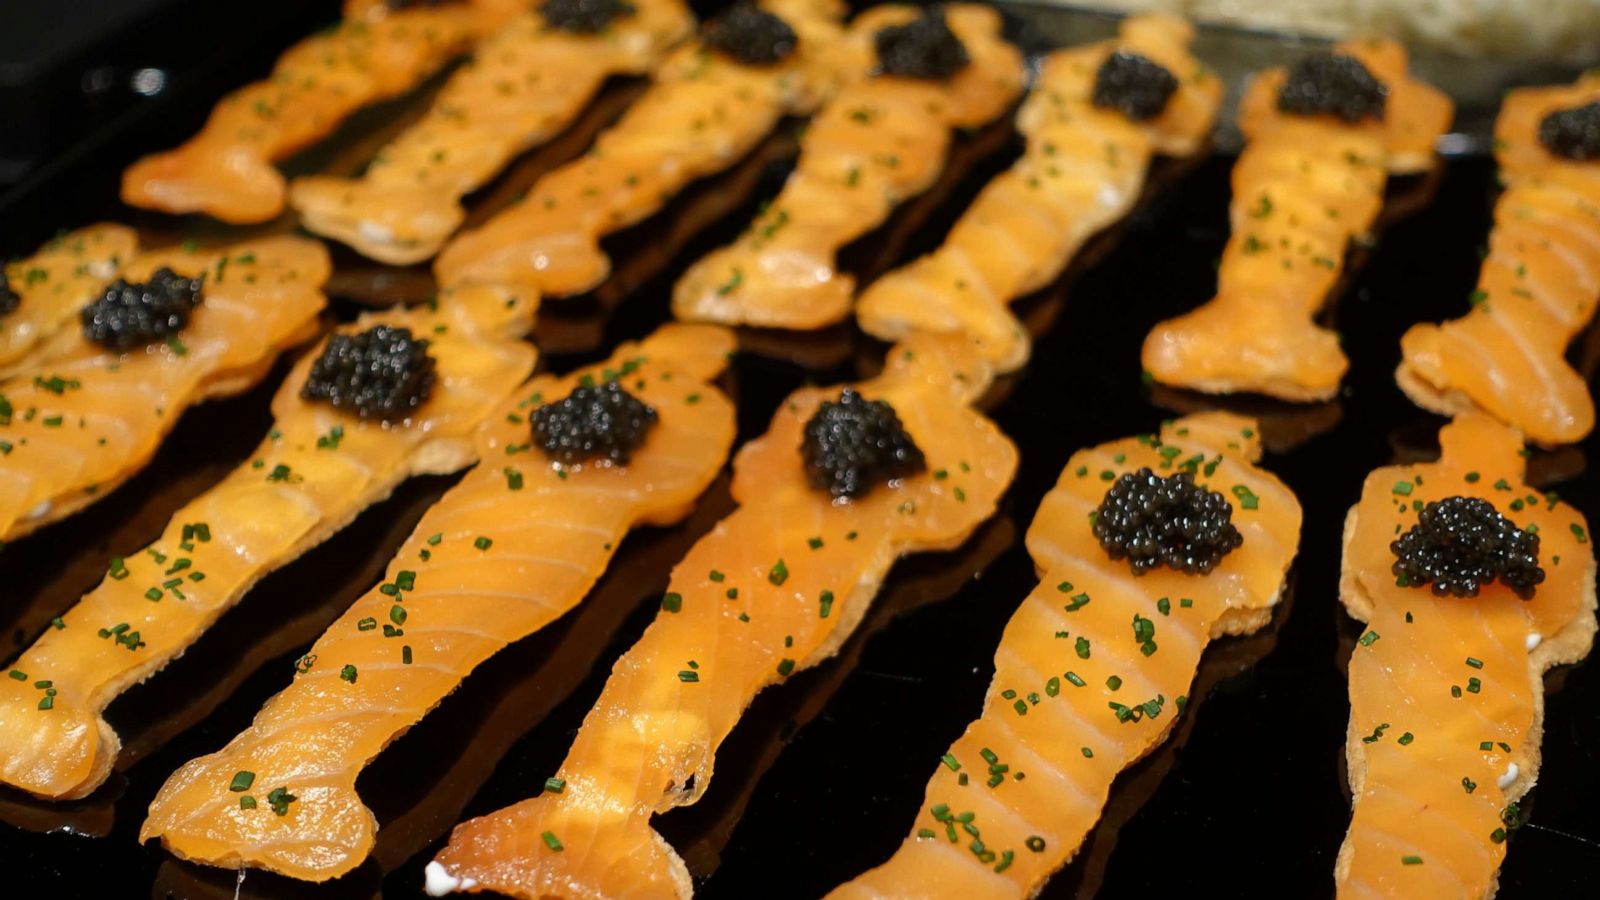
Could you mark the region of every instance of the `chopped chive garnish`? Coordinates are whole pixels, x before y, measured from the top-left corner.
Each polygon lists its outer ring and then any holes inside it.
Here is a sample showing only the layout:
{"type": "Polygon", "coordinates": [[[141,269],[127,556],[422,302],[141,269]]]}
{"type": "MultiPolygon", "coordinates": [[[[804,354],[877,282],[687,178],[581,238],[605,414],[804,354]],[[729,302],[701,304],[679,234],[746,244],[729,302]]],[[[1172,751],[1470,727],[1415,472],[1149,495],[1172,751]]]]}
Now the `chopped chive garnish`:
{"type": "Polygon", "coordinates": [[[253,772],[246,770],[240,770],[233,777],[229,787],[229,791],[237,793],[241,793],[249,789],[253,783],[256,775],[253,772]]]}
{"type": "Polygon", "coordinates": [[[795,663],[794,659],[784,658],[778,664],[776,668],[777,673],[782,677],[786,677],[790,675],[794,669],[795,663]]]}
{"type": "Polygon", "coordinates": [[[680,670],[677,674],[678,679],[682,682],[689,683],[695,683],[699,681],[699,676],[698,672],[689,670],[680,670]]]}
{"type": "Polygon", "coordinates": [[[555,834],[550,831],[544,831],[541,836],[542,840],[549,849],[555,852],[560,852],[564,850],[564,846],[555,834]]]}
{"type": "Polygon", "coordinates": [[[790,575],[784,561],[780,558],[769,571],[768,579],[774,586],[782,586],[790,575]]]}
{"type": "Polygon", "coordinates": [[[1369,630],[1359,639],[1359,643],[1363,646],[1370,646],[1378,640],[1380,636],[1377,632],[1369,630]]]}
{"type": "Polygon", "coordinates": [[[353,684],[356,682],[358,673],[356,666],[348,664],[341,668],[340,675],[341,679],[353,684]]]}
{"type": "Polygon", "coordinates": [[[557,777],[551,777],[546,779],[544,787],[546,792],[555,793],[563,793],[566,785],[565,780],[557,777]]]}
{"type": "Polygon", "coordinates": [[[492,546],[493,540],[485,536],[478,536],[474,542],[474,546],[481,551],[486,551],[492,546]]]}
{"type": "Polygon", "coordinates": [[[670,592],[663,595],[661,603],[661,608],[665,611],[671,613],[677,613],[681,611],[682,605],[682,597],[680,593],[670,592]]]}

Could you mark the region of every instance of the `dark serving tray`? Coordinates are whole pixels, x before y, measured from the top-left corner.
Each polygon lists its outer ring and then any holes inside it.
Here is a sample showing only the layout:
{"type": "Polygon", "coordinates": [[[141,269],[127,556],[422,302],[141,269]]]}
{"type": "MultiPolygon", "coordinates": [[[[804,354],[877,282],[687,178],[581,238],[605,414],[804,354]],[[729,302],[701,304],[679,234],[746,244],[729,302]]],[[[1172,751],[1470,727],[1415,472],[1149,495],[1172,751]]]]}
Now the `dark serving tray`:
{"type": "MultiPolygon", "coordinates": [[[[1160,166],[1147,201],[1124,225],[1094,242],[1064,277],[1019,307],[1037,338],[1032,365],[995,386],[984,407],[1022,449],[1022,468],[998,515],[958,551],[904,561],[838,657],[762,694],[718,753],[718,775],[699,804],[658,818],[658,828],[685,857],[705,898],[812,898],[888,856],[910,826],[936,758],[979,709],[1002,626],[1035,580],[1019,538],[1074,449],[1143,430],[1210,401],[1142,386],[1137,349],[1151,324],[1208,298],[1226,233],[1230,139],[1224,127],[1215,154],[1192,164],[1160,166]]],[[[1298,492],[1306,512],[1302,549],[1285,602],[1260,634],[1215,643],[1204,658],[1188,712],[1169,741],[1119,778],[1098,828],[1044,896],[1326,897],[1349,812],[1343,746],[1348,710],[1344,667],[1359,630],[1337,603],[1339,527],[1369,468],[1432,453],[1439,420],[1411,406],[1392,383],[1400,333],[1413,322],[1459,314],[1474,283],[1495,189],[1493,165],[1480,154],[1498,92],[1507,84],[1570,78],[1572,73],[1427,57],[1418,66],[1459,95],[1463,109],[1441,173],[1396,184],[1379,245],[1357,261],[1330,312],[1354,364],[1339,399],[1314,407],[1242,402],[1262,417],[1270,467],[1298,492]]],[[[403,535],[453,478],[415,479],[326,544],[264,581],[181,659],[108,710],[127,747],[109,784],[86,800],[54,805],[0,792],[0,850],[7,898],[418,896],[424,865],[456,822],[526,797],[556,768],[615,659],[648,625],[672,563],[731,506],[722,479],[685,524],[631,536],[592,597],[552,627],[501,652],[364,773],[358,787],[382,824],[373,858],[348,877],[320,886],[187,864],[135,839],[147,802],[174,767],[229,740],[291,676],[291,662],[378,574],[403,535]]],[[[267,401],[286,365],[257,390],[189,412],[149,469],[91,510],[0,550],[0,628],[9,657],[101,577],[107,557],[152,540],[170,513],[245,457],[269,424],[267,401]]],[[[590,297],[547,302],[536,336],[544,367],[561,372],[665,321],[671,282],[698,255],[731,239],[792,166],[795,135],[786,129],[725,174],[698,186],[658,216],[610,241],[618,272],[590,297]]],[[[231,34],[229,78],[176,76],[167,94],[108,125],[0,200],[0,251],[23,252],[59,229],[110,216],[139,224],[151,239],[237,235],[212,223],[139,214],[114,202],[117,173],[136,155],[190,134],[220,92],[262,72],[278,46],[231,34]]],[[[1542,785],[1523,803],[1531,818],[1511,839],[1501,898],[1600,897],[1600,662],[1592,660],[1549,676],[1542,785]]],[[[844,327],[804,337],[748,332],[726,386],[738,400],[740,439],[760,434],[781,397],[800,384],[850,379],[877,367],[884,348],[844,327]]],[[[935,246],[963,206],[1020,149],[1007,124],[964,137],[941,184],[847,251],[844,265],[868,278],[935,246]]],[[[424,269],[386,270],[336,249],[335,314],[347,319],[365,305],[420,299],[432,289],[424,269]]],[[[427,91],[366,113],[289,168],[351,171],[426,101],[427,91]]],[[[575,155],[640,86],[619,83],[571,133],[521,162],[473,204],[478,218],[502,206],[540,172],[575,155]]],[[[1033,51],[1107,35],[1110,18],[1046,7],[1008,3],[1014,35],[1033,51]]],[[[1600,437],[1532,457],[1533,475],[1591,515],[1600,513],[1600,481],[1585,463],[1600,437]]],[[[1294,55],[1300,44],[1280,36],[1205,30],[1197,52],[1229,76],[1294,55]]],[[[1591,331],[1573,350],[1583,372],[1600,365],[1600,336],[1591,331]]]]}

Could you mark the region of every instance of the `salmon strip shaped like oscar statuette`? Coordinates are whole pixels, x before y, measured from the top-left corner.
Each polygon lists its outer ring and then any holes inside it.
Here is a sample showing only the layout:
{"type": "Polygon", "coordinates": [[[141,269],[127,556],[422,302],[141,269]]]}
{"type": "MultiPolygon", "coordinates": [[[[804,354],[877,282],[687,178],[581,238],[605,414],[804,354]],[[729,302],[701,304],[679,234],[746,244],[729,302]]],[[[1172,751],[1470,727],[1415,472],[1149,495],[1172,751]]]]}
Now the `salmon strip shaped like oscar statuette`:
{"type": "Polygon", "coordinates": [[[1222,97],[1222,82],[1186,51],[1195,28],[1172,16],[1157,14],[1126,19],[1118,39],[1046,55],[1036,84],[1015,120],[1028,145],[1021,160],[989,183],[955,224],[941,248],[871,284],[856,303],[856,318],[865,332],[887,341],[899,340],[912,331],[962,331],[976,339],[1000,372],[1013,372],[1027,363],[1030,339],[1009,304],[1054,280],[1088,238],[1127,215],[1141,193],[1152,154],[1191,155],[1208,135],[1222,97]]]}
{"type": "Polygon", "coordinates": [[[992,514],[1018,463],[1014,446],[970,405],[991,381],[991,368],[965,337],[918,335],[892,349],[885,373],[856,387],[801,389],[781,406],[768,433],[746,445],[736,455],[732,495],[741,507],[716,525],[675,568],[660,611],[639,642],[620,659],[561,767],[539,796],[456,827],[448,846],[428,868],[429,891],[491,890],[519,897],[685,897],[692,887],[684,862],[650,826],[651,815],[699,800],[710,780],[717,748],[761,689],[834,655],[865,614],[891,564],[904,553],[955,548],[992,514]]]}
{"type": "Polygon", "coordinates": [[[1161,384],[1209,393],[1257,393],[1299,403],[1333,398],[1349,365],[1336,334],[1314,321],[1342,273],[1348,245],[1368,237],[1382,208],[1387,174],[1418,172],[1433,164],[1433,143],[1448,126],[1454,109],[1445,94],[1408,76],[1405,51],[1389,40],[1361,40],[1306,57],[1288,70],[1269,70],[1251,81],[1242,104],[1240,124],[1248,142],[1232,172],[1231,236],[1221,258],[1216,296],[1197,310],[1156,325],[1143,347],[1143,367],[1161,384]]]}
{"type": "Polygon", "coordinates": [[[1521,89],[1507,94],[1497,122],[1495,146],[1504,190],[1495,207],[1494,225],[1469,314],[1450,323],[1415,325],[1402,339],[1403,359],[1396,376],[1399,385],[1419,405],[1448,416],[1477,408],[1518,429],[1537,444],[1552,445],[1579,441],[1592,431],[1596,412],[1585,379],[1565,361],[1566,346],[1591,322],[1600,293],[1600,75],[1588,75],[1572,86],[1521,89]]]}
{"type": "Polygon", "coordinates": [[[1302,508],[1287,487],[1255,464],[1262,452],[1252,419],[1207,412],[1164,425],[1161,434],[1120,440],[1075,454],[1037,514],[1026,543],[1043,578],[1006,625],[982,712],[937,764],[913,829],[890,860],[834,891],[832,897],[1033,897],[1077,852],[1100,816],[1116,776],[1164,741],[1185,705],[1204,649],[1213,637],[1251,633],[1266,624],[1283,591],[1299,538],[1302,508]]]}
{"type": "Polygon", "coordinates": [[[1383,467],[1370,474],[1346,521],[1340,594],[1348,612],[1366,625],[1348,665],[1351,705],[1347,752],[1354,816],[1334,870],[1340,898],[1492,897],[1508,833],[1518,823],[1516,802],[1532,788],[1539,774],[1546,669],[1584,658],[1596,631],[1595,559],[1584,519],[1575,509],[1525,485],[1522,435],[1481,413],[1467,412],[1441,430],[1438,462],[1383,467]]]}
{"type": "Polygon", "coordinates": [[[249,461],[176,513],[157,542],[111,562],[106,577],[12,664],[28,677],[0,684],[0,781],[43,797],[74,798],[88,794],[108,777],[121,743],[101,713],[123,690],[153,675],[185,650],[260,579],[326,539],[413,474],[456,472],[476,459],[474,432],[532,370],[534,352],[518,338],[531,326],[533,306],[485,289],[439,299],[436,309],[388,310],[342,328],[296,366],[274,399],[275,428],[249,461]]]}
{"type": "Polygon", "coordinates": [[[647,73],[693,29],[693,18],[681,0],[634,0],[629,4],[601,4],[599,14],[560,18],[561,3],[521,15],[479,45],[471,61],[450,78],[426,115],[380,151],[360,178],[304,177],[291,183],[289,199],[308,230],[343,242],[369,258],[396,266],[430,260],[466,218],[462,198],[487,183],[516,155],[555,136],[577,117],[610,75],[647,73]]]}
{"type": "Polygon", "coordinates": [[[787,115],[808,113],[843,75],[837,57],[842,6],[835,0],[763,0],[757,5],[739,4],[705,26],[701,41],[679,49],[655,72],[653,84],[583,156],[540,177],[521,202],[454,238],[433,266],[440,284],[484,283],[528,286],[546,296],[575,295],[599,285],[609,275],[611,263],[599,244],[603,236],[646,218],[695,180],[722,171],[749,153],[787,115]]]}
{"type": "Polygon", "coordinates": [[[55,342],[57,352],[39,368],[0,382],[0,540],[10,541],[69,515],[110,493],[146,464],[187,407],[208,398],[242,392],[263,376],[281,350],[312,335],[325,301],[321,288],[331,271],[326,251],[320,243],[300,238],[282,237],[243,242],[217,251],[202,252],[176,248],[145,253],[123,264],[119,278],[80,311],[80,323],[55,342]]]}
{"type": "Polygon", "coordinates": [[[123,173],[121,197],[129,205],[172,213],[202,213],[233,224],[264,222],[283,212],[287,186],[273,164],[326,137],[349,115],[365,105],[405,93],[470,47],[473,40],[508,20],[523,4],[517,0],[473,0],[457,3],[348,3],[345,20],[332,29],[304,39],[281,56],[269,77],[234,91],[219,101],[202,130],[184,145],[138,160],[123,173]]]}
{"type": "Polygon", "coordinates": [[[100,224],[57,236],[31,256],[0,266],[0,381],[45,364],[59,352],[70,352],[76,345],[72,327],[81,309],[114,278],[123,263],[132,259],[139,247],[134,230],[117,224],[100,224]]]}
{"type": "Polygon", "coordinates": [[[1031,344],[1023,325],[1009,310],[1009,303],[1052,282],[1088,238],[1125,216],[1139,198],[1153,153],[1183,156],[1194,154],[1211,129],[1224,85],[1187,52],[1193,26],[1170,15],[1149,15],[1125,19],[1118,39],[1056,52],[1045,58],[1037,81],[1017,117],[1018,130],[1027,138],[1027,152],[1011,169],[992,180],[962,215],[938,250],[878,280],[862,293],[855,313],[863,330],[887,341],[897,340],[914,330],[967,333],[978,340],[1000,372],[1015,371],[1027,361],[1031,344]]]}
{"type": "Polygon", "coordinates": [[[358,774],[381,750],[441,702],[475,667],[508,645],[548,625],[578,604],[605,570],[617,546],[636,524],[672,524],[685,516],[722,467],[736,431],[733,404],[706,382],[720,373],[733,346],[732,336],[716,327],[669,325],[642,343],[620,347],[609,362],[563,378],[541,375],[487,421],[476,438],[482,463],[428,511],[389,567],[387,578],[332,624],[302,660],[293,684],[268,702],[249,728],[218,752],[195,760],[175,772],[153,802],[140,838],[160,837],[168,848],[184,859],[231,867],[256,866],[315,882],[337,877],[360,865],[372,848],[378,823],[356,793],[358,774]],[[288,810],[275,816],[264,799],[281,789],[288,810]],[[611,430],[595,427],[593,415],[606,408],[613,412],[611,430]]]}
{"type": "Polygon", "coordinates": [[[835,270],[837,250],[882,224],[898,204],[930,188],[944,167],[954,129],[984,125],[1000,116],[1020,93],[1025,72],[1019,51],[1001,38],[999,12],[977,4],[953,4],[921,12],[910,6],[892,5],[870,8],[853,22],[844,49],[857,58],[852,68],[877,71],[872,77],[850,83],[829,101],[805,133],[798,165],[780,193],[736,242],[699,260],[675,285],[672,307],[677,318],[790,329],[817,329],[848,317],[855,291],[854,278],[835,270]]]}

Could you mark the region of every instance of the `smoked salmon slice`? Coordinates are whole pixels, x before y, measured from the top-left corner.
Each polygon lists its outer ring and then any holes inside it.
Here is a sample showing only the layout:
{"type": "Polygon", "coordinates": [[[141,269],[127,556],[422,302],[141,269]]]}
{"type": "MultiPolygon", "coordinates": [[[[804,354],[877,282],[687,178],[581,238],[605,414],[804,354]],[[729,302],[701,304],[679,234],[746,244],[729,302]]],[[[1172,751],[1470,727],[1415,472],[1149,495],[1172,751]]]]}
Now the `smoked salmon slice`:
{"type": "Polygon", "coordinates": [[[325,301],[321,288],[330,271],[328,256],[319,242],[279,236],[205,252],[180,248],[146,252],[122,264],[119,282],[107,287],[97,305],[159,288],[198,288],[200,299],[183,327],[145,345],[117,346],[118,331],[107,333],[111,347],[90,338],[88,325],[72,328],[52,341],[55,353],[38,368],[0,382],[0,540],[9,541],[67,516],[111,492],[146,463],[187,406],[209,398],[241,392],[260,379],[281,350],[312,336],[325,301]]]}
{"type": "Polygon", "coordinates": [[[1042,579],[1008,623],[995,656],[995,671],[981,714],[938,762],[911,832],[890,860],[833,891],[832,897],[1031,897],[1076,854],[1101,814],[1116,776],[1163,742],[1184,710],[1202,653],[1212,638],[1251,633],[1266,624],[1282,594],[1299,539],[1301,507],[1287,486],[1257,466],[1261,444],[1253,420],[1225,413],[1204,413],[1169,422],[1158,434],[1120,440],[1076,453],[1041,506],[1026,540],[1042,579]],[[1192,571],[1161,564],[1140,573],[1126,557],[1111,557],[1098,527],[1119,515],[1109,499],[1126,485],[1158,484],[1182,502],[1154,515],[1157,522],[1227,522],[1234,539],[1202,548],[1202,532],[1164,546],[1180,557],[1221,552],[1192,571]],[[1216,503],[1230,507],[1219,520],[1216,503]]]}
{"type": "Polygon", "coordinates": [[[866,613],[890,565],[904,553],[955,548],[989,516],[1014,474],[1017,458],[1014,446],[970,405],[991,381],[991,368],[967,338],[918,334],[892,349],[885,373],[852,389],[802,388],[781,406],[768,433],[744,446],[736,456],[732,494],[740,508],[716,525],[675,568],[659,614],[641,639],[619,660],[561,767],[537,797],[459,826],[428,872],[429,891],[490,890],[519,897],[687,897],[690,877],[676,852],[649,827],[652,814],[697,801],[711,778],[716,749],[760,689],[833,655],[866,613]]]}
{"type": "Polygon", "coordinates": [[[993,179],[969,206],[938,250],[878,280],[862,293],[855,313],[863,331],[885,340],[897,340],[914,330],[967,333],[978,340],[1000,372],[1014,371],[1027,362],[1030,341],[1022,324],[1009,310],[1009,303],[1052,282],[1087,239],[1125,216],[1140,197],[1152,154],[1194,155],[1211,129],[1223,92],[1222,82],[1188,53],[1193,26],[1169,15],[1147,15],[1124,20],[1118,39],[1060,51],[1045,58],[1035,85],[1017,116],[1017,128],[1028,140],[1024,156],[1009,170],[993,179]],[[1132,114],[1116,108],[1117,100],[1132,101],[1134,89],[1155,91],[1160,105],[1131,106],[1132,114]],[[1120,97],[1115,87],[1122,78],[1130,83],[1120,97]]]}
{"type": "Polygon", "coordinates": [[[1242,102],[1240,124],[1248,142],[1232,173],[1231,234],[1221,259],[1216,297],[1196,310],[1158,325],[1143,344],[1143,366],[1158,383],[1209,393],[1260,393],[1296,403],[1333,398],[1349,365],[1336,334],[1314,320],[1341,276],[1348,244],[1367,238],[1382,207],[1387,174],[1417,172],[1433,164],[1432,145],[1448,126],[1454,109],[1445,94],[1408,76],[1404,48],[1390,40],[1363,40],[1338,45],[1333,53],[1312,54],[1289,71],[1269,70],[1252,81],[1242,102]]]}
{"type": "Polygon", "coordinates": [[[363,2],[347,3],[346,18],[333,29],[304,39],[281,56],[269,78],[242,87],[220,100],[201,132],[180,147],[143,158],[124,171],[121,196],[129,205],[172,213],[202,213],[233,224],[264,222],[284,211],[285,181],[272,164],[328,136],[349,114],[366,105],[404,93],[468,49],[473,41],[522,11],[516,0],[471,0],[465,3],[391,4],[363,2]]]}
{"type": "Polygon", "coordinates": [[[334,622],[300,662],[293,684],[268,702],[250,727],[221,750],[180,767],[156,796],[140,839],[158,837],[184,859],[231,867],[257,866],[314,882],[336,877],[360,865],[372,849],[378,823],[356,793],[357,776],[368,762],[445,698],[479,663],[567,613],[587,595],[627,533],[637,524],[670,524],[686,517],[727,458],[736,431],[733,403],[706,382],[720,374],[734,346],[731,335],[713,326],[668,326],[639,344],[623,344],[608,362],[562,377],[540,376],[520,390],[477,434],[479,466],[429,510],[388,568],[387,578],[334,622]],[[530,422],[540,407],[573,396],[576,389],[614,383],[654,411],[654,424],[625,462],[556,463],[530,442],[530,422]],[[264,797],[280,787],[295,798],[285,813],[273,816],[264,797]],[[242,771],[254,787],[239,787],[242,771]],[[242,794],[259,802],[241,806],[242,794]]]}
{"type": "Polygon", "coordinates": [[[849,315],[855,290],[853,277],[834,270],[838,249],[878,227],[900,203],[928,189],[941,173],[955,129],[980,126],[1001,116],[1021,92],[1025,72],[1020,52],[1001,38],[999,12],[987,6],[957,3],[923,12],[911,6],[885,5],[863,12],[852,24],[843,48],[855,59],[852,68],[879,73],[846,86],[824,106],[803,137],[800,161],[781,192],[733,245],[711,253],[691,267],[674,287],[673,310],[679,319],[807,330],[837,323],[849,315]]]}
{"type": "Polygon", "coordinates": [[[117,224],[99,224],[57,236],[31,256],[0,267],[0,381],[43,364],[57,352],[68,351],[74,346],[70,325],[82,307],[115,276],[123,263],[131,260],[139,248],[135,231],[117,224]]]}
{"type": "Polygon", "coordinates": [[[681,0],[635,0],[626,7],[616,4],[617,17],[599,30],[589,30],[599,22],[552,23],[536,9],[514,20],[482,42],[467,65],[452,77],[422,119],[381,150],[360,178],[306,177],[291,183],[289,201],[309,231],[341,241],[368,257],[395,266],[431,259],[466,217],[461,198],[489,182],[512,157],[555,136],[574,120],[610,75],[646,73],[693,29],[693,17],[681,0]]]}
{"type": "Polygon", "coordinates": [[[106,779],[121,743],[101,713],[123,690],[150,677],[190,646],[261,578],[326,539],[412,474],[452,472],[473,462],[477,451],[472,436],[478,425],[511,394],[533,368],[533,350],[518,338],[532,325],[533,306],[485,288],[443,297],[433,306],[377,313],[340,329],[324,346],[385,327],[428,337],[422,351],[433,363],[423,400],[401,418],[370,418],[304,394],[316,382],[307,378],[328,356],[319,349],[300,361],[274,399],[275,426],[250,460],[176,513],[157,542],[111,561],[105,578],[12,663],[27,679],[13,677],[0,687],[0,782],[49,798],[84,797],[106,779]]]}
{"type": "Polygon", "coordinates": [[[1446,416],[1477,408],[1518,429],[1537,444],[1550,445],[1576,442],[1589,434],[1594,424],[1594,405],[1584,377],[1565,362],[1566,347],[1591,320],[1600,297],[1600,165],[1591,158],[1574,159],[1551,151],[1540,139],[1541,124],[1562,115],[1583,114],[1586,106],[1600,101],[1600,76],[1590,75],[1569,86],[1520,89],[1506,95],[1497,121],[1495,146],[1504,192],[1497,201],[1489,245],[1467,316],[1449,323],[1415,325],[1402,339],[1403,359],[1395,376],[1400,386],[1417,404],[1446,416]]]}
{"type": "Polygon", "coordinates": [[[701,40],[679,49],[654,73],[652,85],[582,157],[541,177],[521,202],[454,238],[433,266],[440,285],[483,283],[529,286],[547,297],[577,294],[599,285],[610,273],[610,261],[600,246],[601,237],[648,217],[695,180],[727,169],[748,153],[787,115],[808,113],[828,94],[843,71],[837,58],[842,5],[834,0],[763,0],[753,8],[741,5],[709,24],[701,40]],[[720,28],[753,43],[745,57],[743,41],[720,50],[711,38],[720,28]],[[774,45],[769,32],[790,32],[788,41],[774,45]],[[741,22],[765,22],[758,28],[741,22]]]}
{"type": "Polygon", "coordinates": [[[1346,756],[1355,812],[1334,872],[1341,898],[1492,897],[1517,804],[1539,777],[1545,670],[1586,656],[1596,631],[1595,559],[1584,517],[1569,506],[1524,484],[1523,436],[1482,413],[1467,411],[1441,431],[1439,461],[1379,468],[1370,474],[1346,520],[1340,594],[1348,612],[1365,625],[1348,667],[1351,707],[1346,756]],[[1431,569],[1430,583],[1419,583],[1417,561],[1431,569]]]}

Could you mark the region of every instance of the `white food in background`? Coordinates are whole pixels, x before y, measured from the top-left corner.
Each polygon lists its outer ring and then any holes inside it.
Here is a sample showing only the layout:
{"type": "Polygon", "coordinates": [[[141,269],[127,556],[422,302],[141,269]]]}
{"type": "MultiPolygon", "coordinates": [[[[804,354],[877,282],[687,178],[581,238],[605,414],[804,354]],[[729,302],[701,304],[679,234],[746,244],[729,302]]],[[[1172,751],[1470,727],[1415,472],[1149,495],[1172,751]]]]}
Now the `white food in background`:
{"type": "Polygon", "coordinates": [[[1415,46],[1450,50],[1461,54],[1565,61],[1576,64],[1593,63],[1600,55],[1600,3],[1595,0],[1052,0],[1058,4],[1134,11],[1160,9],[1179,13],[1195,20],[1330,37],[1342,37],[1354,34],[1385,34],[1415,46]]]}

